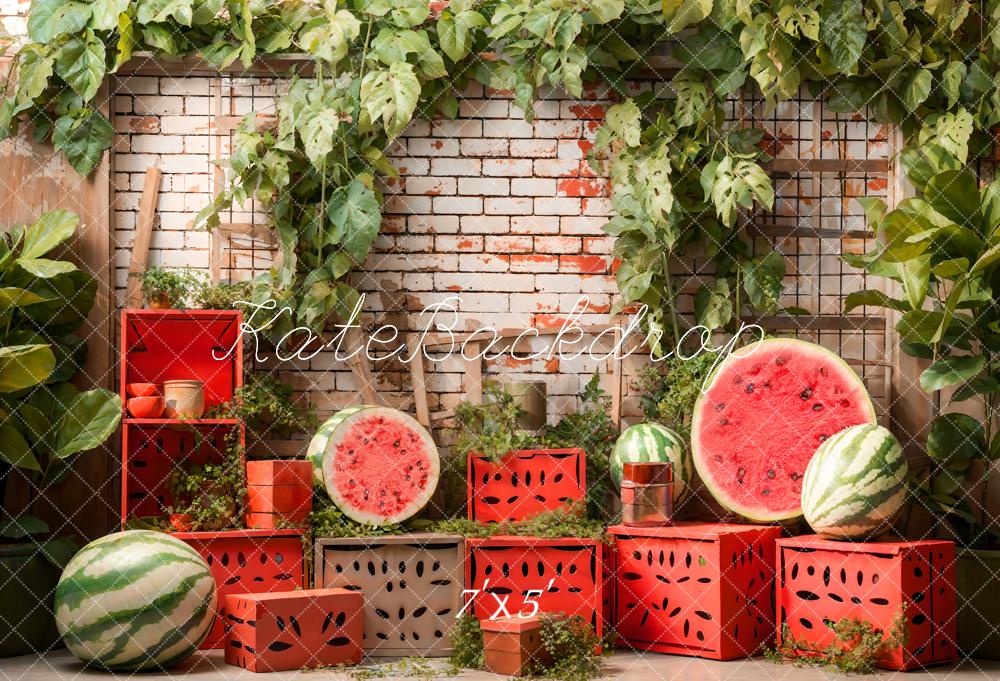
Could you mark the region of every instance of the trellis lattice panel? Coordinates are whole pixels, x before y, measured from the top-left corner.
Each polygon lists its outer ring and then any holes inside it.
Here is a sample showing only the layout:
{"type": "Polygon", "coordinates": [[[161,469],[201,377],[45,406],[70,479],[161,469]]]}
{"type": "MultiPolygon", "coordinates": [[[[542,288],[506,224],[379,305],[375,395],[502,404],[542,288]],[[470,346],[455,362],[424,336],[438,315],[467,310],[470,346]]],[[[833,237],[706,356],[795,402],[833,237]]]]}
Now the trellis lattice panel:
{"type": "Polygon", "coordinates": [[[887,669],[908,670],[957,660],[955,568],[955,546],[953,542],[937,540],[911,541],[886,539],[874,542],[845,542],[825,540],[815,536],[801,536],[778,540],[778,580],[776,601],[779,614],[779,640],[785,625],[794,639],[823,647],[834,643],[834,633],[827,625],[846,618],[860,620],[874,627],[887,637],[894,630],[899,618],[905,643],[885,651],[878,661],[879,666],[887,669]]]}
{"type": "Polygon", "coordinates": [[[602,635],[605,615],[604,584],[607,577],[604,571],[606,545],[599,540],[576,538],[553,538],[499,536],[485,539],[468,539],[465,582],[472,602],[467,610],[480,619],[523,613],[531,614],[537,605],[538,612],[557,613],[581,617],[593,626],[598,636],[602,635]]]}
{"type": "Polygon", "coordinates": [[[782,532],[776,527],[695,523],[684,523],[668,527],[642,528],[615,526],[608,530],[614,539],[616,564],[613,600],[614,626],[621,646],[634,649],[726,660],[754,656],[774,640],[775,626],[774,602],[775,542],[782,532]]]}
{"type": "Polygon", "coordinates": [[[223,648],[225,633],[223,625],[225,598],[232,594],[286,592],[305,587],[305,564],[301,530],[255,530],[250,529],[212,532],[179,532],[172,535],[191,545],[207,562],[218,589],[220,612],[202,648],[223,648]]]}
{"type": "Polygon", "coordinates": [[[361,592],[364,596],[364,647],[366,655],[376,657],[414,655],[432,657],[446,656],[451,653],[450,631],[461,606],[464,571],[463,567],[465,547],[461,536],[423,533],[396,536],[318,539],[315,550],[315,584],[317,588],[340,587],[361,592]]]}

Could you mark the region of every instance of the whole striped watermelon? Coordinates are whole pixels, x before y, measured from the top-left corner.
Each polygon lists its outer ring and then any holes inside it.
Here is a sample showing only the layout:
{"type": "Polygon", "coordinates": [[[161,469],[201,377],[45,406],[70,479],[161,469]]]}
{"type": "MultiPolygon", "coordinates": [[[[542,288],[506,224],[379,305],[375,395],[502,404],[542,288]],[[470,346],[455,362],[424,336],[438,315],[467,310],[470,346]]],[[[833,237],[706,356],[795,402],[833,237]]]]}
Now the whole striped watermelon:
{"type": "Polygon", "coordinates": [[[170,667],[191,655],[209,633],[216,616],[217,600],[216,584],[205,561],[192,547],[180,540],[160,532],[133,530],[110,535],[92,542],[75,555],[62,574],[55,593],[55,616],[58,629],[70,651],[87,664],[113,671],[138,671],[170,667]]]}
{"type": "Polygon", "coordinates": [[[905,502],[908,466],[899,442],[886,428],[873,424],[863,424],[844,429],[833,435],[819,447],[809,463],[804,476],[802,492],[802,506],[806,520],[815,532],[825,537],[835,539],[862,539],[873,538],[891,529],[891,524],[905,502]]]}
{"type": "Polygon", "coordinates": [[[684,500],[690,489],[693,467],[691,458],[684,445],[682,438],[671,429],[656,423],[642,423],[630,427],[621,433],[610,455],[610,471],[615,490],[620,490],[624,462],[669,462],[673,463],[674,495],[675,503],[684,500]]]}
{"type": "Polygon", "coordinates": [[[365,406],[352,406],[339,411],[322,424],[311,440],[305,456],[313,465],[313,486],[322,489],[326,488],[323,477],[323,459],[331,436],[336,429],[348,416],[361,410],[365,406]]]}

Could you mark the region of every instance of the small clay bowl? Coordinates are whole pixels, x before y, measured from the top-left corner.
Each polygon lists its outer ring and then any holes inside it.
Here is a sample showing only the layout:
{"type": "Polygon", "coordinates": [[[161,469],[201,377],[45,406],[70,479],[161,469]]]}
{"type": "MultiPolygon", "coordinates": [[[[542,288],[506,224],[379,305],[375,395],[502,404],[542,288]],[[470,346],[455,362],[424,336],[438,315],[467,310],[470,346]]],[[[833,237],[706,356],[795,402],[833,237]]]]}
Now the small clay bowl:
{"type": "Polygon", "coordinates": [[[164,401],[163,397],[157,396],[142,396],[130,398],[127,403],[127,407],[130,414],[136,418],[157,418],[161,416],[164,410],[164,401]]]}
{"type": "Polygon", "coordinates": [[[126,387],[127,394],[131,397],[151,397],[159,394],[159,385],[154,383],[128,383],[126,387]]]}

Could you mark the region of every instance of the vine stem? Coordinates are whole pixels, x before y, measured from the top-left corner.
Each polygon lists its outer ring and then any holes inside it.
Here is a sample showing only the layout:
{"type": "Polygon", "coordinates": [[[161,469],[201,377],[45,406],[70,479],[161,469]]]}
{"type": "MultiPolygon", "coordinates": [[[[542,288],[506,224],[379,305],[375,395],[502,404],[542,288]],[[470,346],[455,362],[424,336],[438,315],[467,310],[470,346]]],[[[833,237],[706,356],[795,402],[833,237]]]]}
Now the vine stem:
{"type": "Polygon", "coordinates": [[[681,336],[675,302],[675,293],[669,269],[668,256],[664,251],[661,255],[667,299],[667,303],[670,316],[675,346],[680,340],[681,336]]]}

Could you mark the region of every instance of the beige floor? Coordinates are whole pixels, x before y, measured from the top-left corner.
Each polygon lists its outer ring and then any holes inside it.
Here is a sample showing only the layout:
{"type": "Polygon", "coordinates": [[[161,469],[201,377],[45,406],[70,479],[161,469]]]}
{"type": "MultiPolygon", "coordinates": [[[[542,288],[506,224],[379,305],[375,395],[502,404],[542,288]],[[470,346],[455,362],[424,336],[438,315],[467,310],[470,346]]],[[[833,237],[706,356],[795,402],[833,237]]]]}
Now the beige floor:
{"type": "MultiPolygon", "coordinates": [[[[644,681],[836,681],[845,677],[834,672],[788,665],[776,665],[761,659],[727,662],[719,662],[675,656],[650,654],[618,653],[605,661],[606,678],[644,681]]],[[[221,681],[261,679],[316,681],[351,680],[361,678],[454,678],[484,681],[497,681],[503,677],[483,672],[464,672],[455,678],[412,670],[405,675],[399,666],[372,666],[372,670],[382,670],[369,675],[333,670],[319,670],[258,676],[239,668],[225,665],[220,651],[210,651],[196,656],[167,674],[123,675],[119,678],[139,679],[176,678],[221,681]]],[[[0,681],[71,681],[92,677],[115,678],[103,672],[84,670],[64,649],[47,655],[0,659],[0,681]]],[[[965,662],[959,666],[938,667],[905,675],[905,681],[1000,681],[1000,662],[965,662]]],[[[882,671],[878,678],[904,681],[904,675],[882,671]]],[[[432,668],[444,668],[443,663],[430,662],[432,668]]]]}

